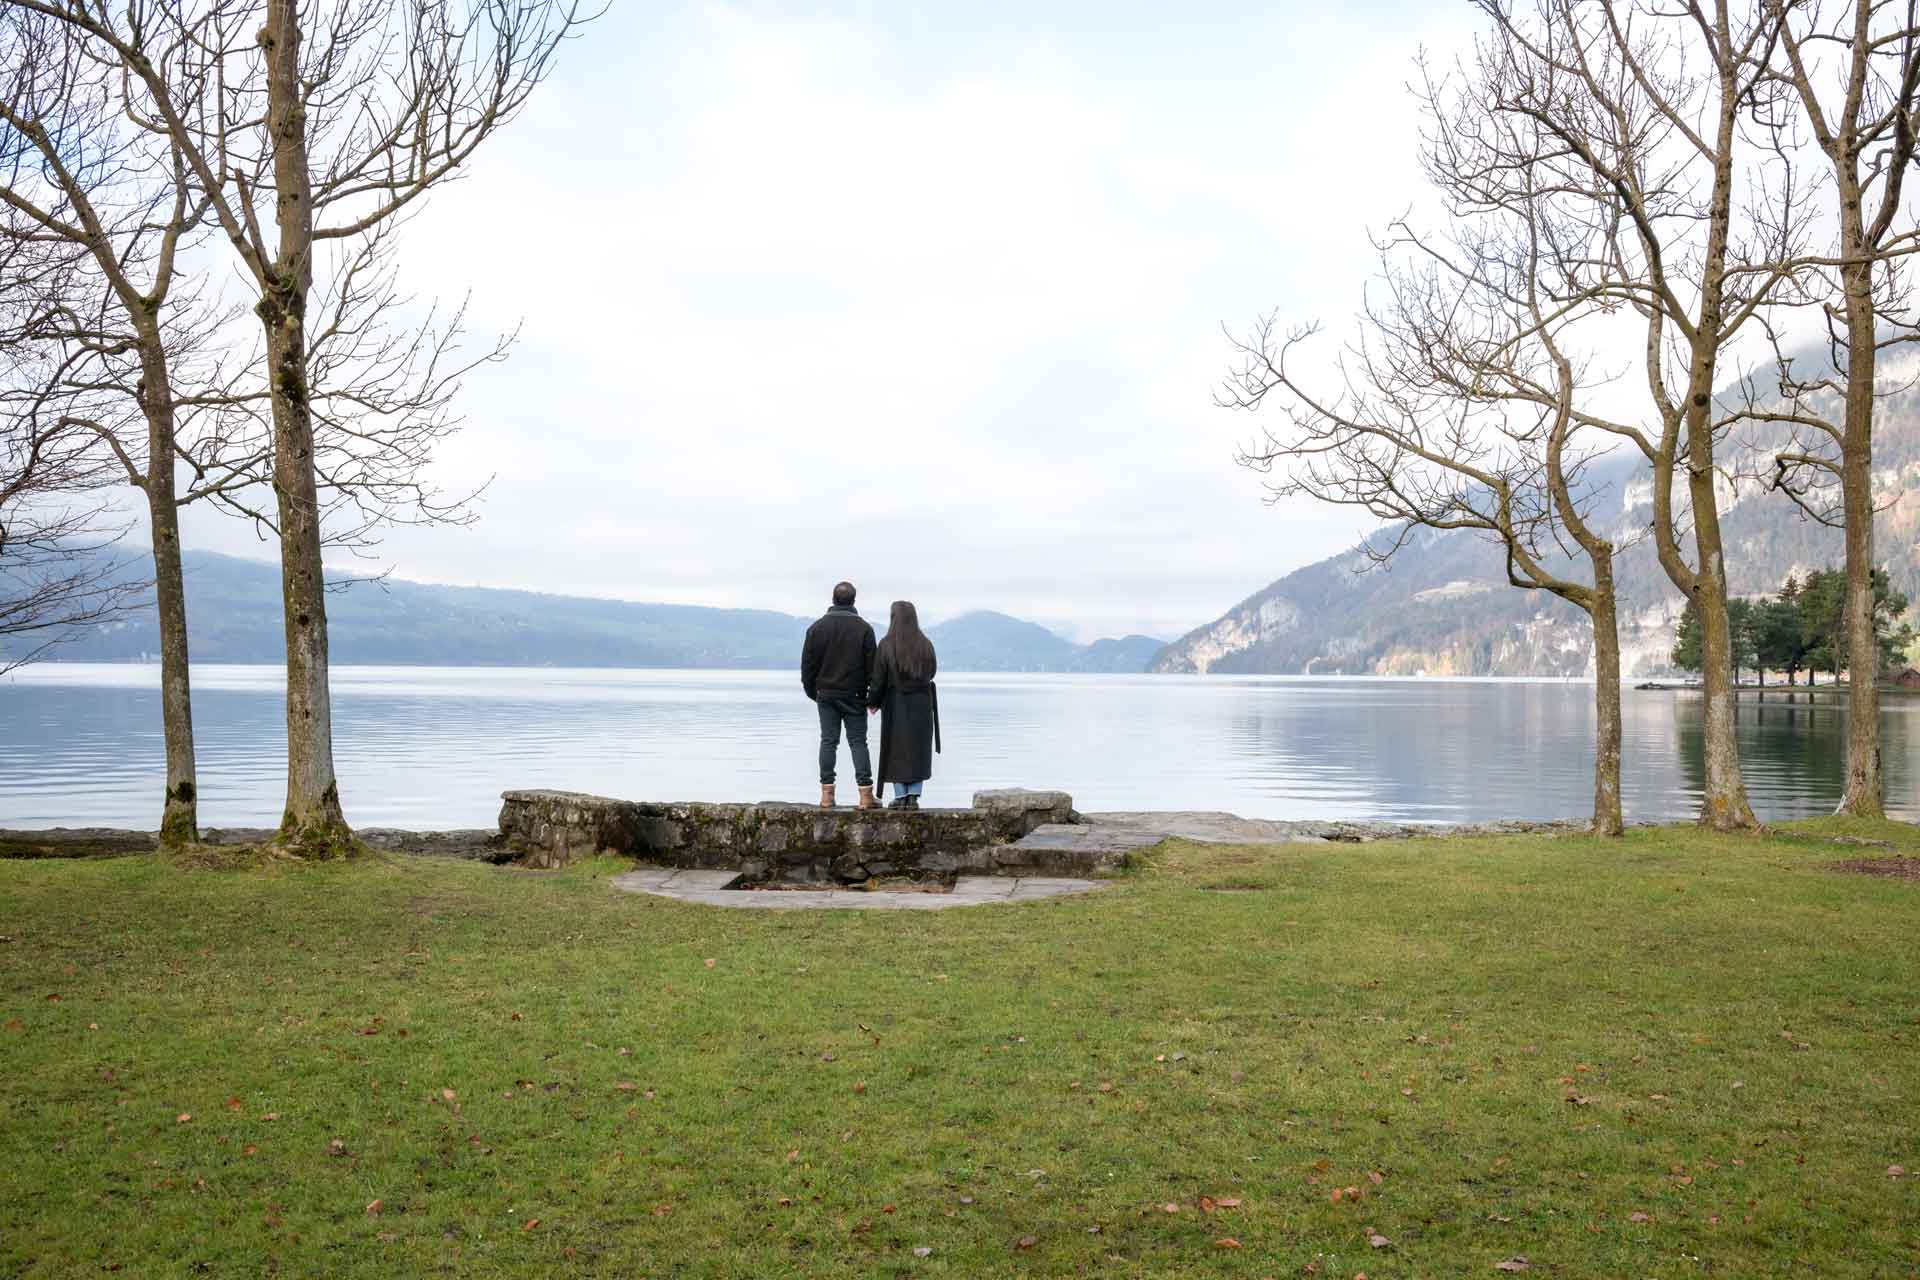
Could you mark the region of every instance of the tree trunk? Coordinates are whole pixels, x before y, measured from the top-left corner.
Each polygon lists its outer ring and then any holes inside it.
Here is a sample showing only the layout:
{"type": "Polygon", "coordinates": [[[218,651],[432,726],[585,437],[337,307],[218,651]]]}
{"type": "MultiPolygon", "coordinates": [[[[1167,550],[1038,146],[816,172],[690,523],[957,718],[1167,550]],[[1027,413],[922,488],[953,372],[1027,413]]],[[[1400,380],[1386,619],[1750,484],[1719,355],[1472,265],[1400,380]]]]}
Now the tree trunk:
{"type": "MultiPolygon", "coordinates": [[[[1845,787],[1836,812],[1853,817],[1880,818],[1885,816],[1879,758],[1878,644],[1873,621],[1874,516],[1872,488],[1872,425],[1875,390],[1875,321],[1869,262],[1843,267],[1846,297],[1848,349],[1847,391],[1841,450],[1841,481],[1845,537],[1845,572],[1844,625],[1849,683],[1845,787]]],[[[1851,255],[1865,252],[1857,196],[1850,207],[1843,207],[1843,242],[1851,255]]]]}
{"type": "Polygon", "coordinates": [[[148,428],[148,457],[145,491],[148,500],[160,645],[162,714],[166,772],[164,804],[159,836],[162,848],[179,848],[197,843],[197,776],[192,723],[187,625],[174,471],[174,415],[166,357],[160,332],[149,316],[140,333],[142,372],[139,397],[148,428]]]}
{"type": "Polygon", "coordinates": [[[1596,578],[1591,615],[1595,641],[1595,695],[1596,717],[1594,806],[1592,828],[1596,835],[1619,836],[1623,831],[1621,792],[1622,735],[1620,657],[1610,548],[1607,556],[1591,555],[1596,578]]]}
{"type": "Polygon", "coordinates": [[[268,64],[268,125],[274,148],[278,250],[256,310],[265,329],[275,446],[274,468],[280,538],[287,673],[288,787],[278,842],[304,857],[333,857],[350,851],[353,838],[340,804],[332,754],[325,590],[308,384],[305,310],[311,282],[312,218],[306,120],[299,76],[300,35],[296,0],[270,0],[260,38],[268,64]]]}
{"type": "Polygon", "coordinates": [[[1695,603],[1702,631],[1704,715],[1703,733],[1704,783],[1700,824],[1722,831],[1757,828],[1759,824],[1749,804],[1740,771],[1735,719],[1736,701],[1731,665],[1731,639],[1722,546],[1713,481],[1714,472],[1703,422],[1691,435],[1689,474],[1698,561],[1695,603]]]}

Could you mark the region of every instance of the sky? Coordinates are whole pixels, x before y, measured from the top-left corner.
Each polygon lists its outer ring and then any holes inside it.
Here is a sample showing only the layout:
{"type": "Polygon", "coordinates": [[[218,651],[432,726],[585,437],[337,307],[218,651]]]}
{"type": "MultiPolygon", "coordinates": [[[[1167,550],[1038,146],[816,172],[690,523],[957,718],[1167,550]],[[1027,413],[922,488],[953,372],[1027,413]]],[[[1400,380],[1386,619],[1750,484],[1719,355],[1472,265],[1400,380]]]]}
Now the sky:
{"type": "MultiPolygon", "coordinates": [[[[465,429],[441,449],[435,476],[449,492],[488,483],[470,528],[397,528],[377,551],[398,578],[643,600],[816,613],[840,577],[857,582],[866,613],[911,598],[930,621],[986,607],[1033,619],[1078,640],[1136,632],[1171,638],[1210,620],[1278,576],[1353,545],[1366,517],[1302,500],[1269,506],[1261,478],[1233,462],[1260,422],[1212,404],[1230,355],[1224,334],[1268,312],[1346,332],[1375,264],[1367,232],[1420,202],[1417,111],[1405,87],[1420,48],[1447,59],[1473,36],[1467,5],[857,4],[614,3],[568,47],[524,114],[406,227],[404,281],[423,297],[470,298],[476,331],[521,330],[510,360],[472,374],[459,401],[465,429]]],[[[186,545],[270,559],[273,551],[242,524],[189,508],[186,545]]]]}

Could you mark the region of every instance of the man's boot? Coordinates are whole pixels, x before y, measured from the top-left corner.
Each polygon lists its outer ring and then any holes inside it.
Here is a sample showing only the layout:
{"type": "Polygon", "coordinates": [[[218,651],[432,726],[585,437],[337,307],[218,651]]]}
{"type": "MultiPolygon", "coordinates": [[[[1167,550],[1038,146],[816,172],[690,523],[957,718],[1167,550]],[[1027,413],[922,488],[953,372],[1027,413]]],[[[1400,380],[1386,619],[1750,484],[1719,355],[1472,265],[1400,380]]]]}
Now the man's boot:
{"type": "Polygon", "coordinates": [[[831,784],[823,784],[821,788],[820,808],[829,809],[835,807],[835,787],[831,784]]]}
{"type": "Polygon", "coordinates": [[[873,786],[859,786],[859,798],[857,807],[862,810],[879,808],[879,805],[875,798],[873,786]]]}

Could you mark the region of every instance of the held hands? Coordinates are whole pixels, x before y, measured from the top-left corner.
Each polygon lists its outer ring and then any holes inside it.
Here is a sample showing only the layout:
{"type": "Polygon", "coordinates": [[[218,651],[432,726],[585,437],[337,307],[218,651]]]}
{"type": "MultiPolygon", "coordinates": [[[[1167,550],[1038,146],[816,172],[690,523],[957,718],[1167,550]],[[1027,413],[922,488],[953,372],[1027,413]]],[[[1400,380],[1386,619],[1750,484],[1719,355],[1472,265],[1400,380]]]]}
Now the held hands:
{"type": "Polygon", "coordinates": [[[880,708],[870,707],[867,710],[870,716],[878,714],[880,708]]]}

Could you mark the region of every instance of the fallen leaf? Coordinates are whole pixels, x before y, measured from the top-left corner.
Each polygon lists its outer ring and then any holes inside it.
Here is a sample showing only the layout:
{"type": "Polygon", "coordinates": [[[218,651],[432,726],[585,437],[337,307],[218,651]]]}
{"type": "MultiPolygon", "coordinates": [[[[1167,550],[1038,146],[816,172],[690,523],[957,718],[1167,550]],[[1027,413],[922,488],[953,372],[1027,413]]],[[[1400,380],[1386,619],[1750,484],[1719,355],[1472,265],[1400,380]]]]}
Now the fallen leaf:
{"type": "Polygon", "coordinates": [[[913,1252],[916,1257],[924,1258],[930,1257],[933,1251],[931,1247],[923,1246],[913,1248],[913,1252]]]}
{"type": "Polygon", "coordinates": [[[5,1024],[5,1031],[12,1033],[16,1033],[23,1032],[25,1028],[24,1023],[18,1018],[11,1018],[5,1024]]]}
{"type": "Polygon", "coordinates": [[[1521,1272],[1529,1269],[1528,1260],[1523,1256],[1517,1255],[1508,1259],[1493,1264],[1494,1269],[1505,1272],[1521,1272]]]}
{"type": "Polygon", "coordinates": [[[258,1149],[257,1145],[252,1144],[248,1144],[243,1147],[242,1152],[243,1156],[251,1157],[257,1153],[258,1149]]]}
{"type": "Polygon", "coordinates": [[[1218,1207],[1222,1209],[1232,1209],[1239,1208],[1243,1202],[1241,1198],[1221,1198],[1215,1202],[1218,1207]]]}
{"type": "Polygon", "coordinates": [[[448,1102],[454,1101],[457,1096],[455,1091],[449,1088],[442,1088],[441,1093],[442,1099],[448,1102]]]}
{"type": "Polygon", "coordinates": [[[1169,1214],[1175,1214],[1180,1212],[1181,1205],[1173,1202],[1168,1202],[1161,1205],[1162,1210],[1169,1214]]]}
{"type": "Polygon", "coordinates": [[[1015,1244],[1015,1249],[1023,1251],[1032,1249],[1038,1242],[1036,1237],[1029,1235],[1020,1238],[1015,1244]]]}
{"type": "Polygon", "coordinates": [[[1390,1239],[1376,1232],[1370,1232],[1367,1238],[1369,1244],[1372,1248],[1379,1249],[1389,1246],[1391,1243],[1390,1239]]]}
{"type": "Polygon", "coordinates": [[[793,1149],[788,1152],[785,1157],[786,1161],[790,1163],[796,1161],[800,1155],[799,1149],[793,1149]]]}
{"type": "Polygon", "coordinates": [[[1890,1178],[1898,1178],[1904,1176],[1906,1172],[1905,1167],[1897,1164],[1887,1166],[1886,1174],[1890,1178]]]}
{"type": "Polygon", "coordinates": [[[882,1210],[883,1214],[893,1214],[896,1210],[896,1206],[890,1203],[882,1206],[882,1210]]]}
{"type": "Polygon", "coordinates": [[[335,1138],[328,1143],[327,1154],[335,1157],[347,1155],[347,1147],[343,1140],[335,1138]]]}
{"type": "Polygon", "coordinates": [[[670,1215],[673,1211],[673,1206],[669,1203],[662,1203],[655,1206],[651,1211],[653,1216],[658,1217],[662,1217],[670,1215]]]}
{"type": "Polygon", "coordinates": [[[617,1082],[615,1086],[616,1091],[625,1092],[633,1092],[639,1088],[635,1083],[628,1081],[617,1082]]]}
{"type": "Polygon", "coordinates": [[[243,1109],[243,1104],[239,1098],[237,1096],[228,1098],[225,1104],[226,1108],[231,1111],[239,1111],[243,1109]]]}
{"type": "Polygon", "coordinates": [[[706,968],[711,969],[716,966],[716,958],[708,958],[703,962],[706,968]]]}
{"type": "Polygon", "coordinates": [[[1744,1089],[1744,1081],[1733,1081],[1730,1087],[1735,1090],[1744,1089]]]}
{"type": "Polygon", "coordinates": [[[1369,1180],[1376,1186],[1381,1185],[1384,1181],[1384,1174],[1378,1171],[1370,1171],[1368,1175],[1369,1180]]]}
{"type": "Polygon", "coordinates": [[[1111,1081],[1101,1081],[1098,1086],[1098,1090],[1103,1093],[1109,1093],[1113,1091],[1115,1087],[1111,1081]]]}
{"type": "Polygon", "coordinates": [[[510,1021],[518,1022],[523,1020],[521,1012],[513,1012],[510,1016],[510,1021]]]}
{"type": "Polygon", "coordinates": [[[535,1217],[527,1220],[521,1229],[523,1233],[531,1231],[540,1225],[541,1219],[535,1217]]]}
{"type": "Polygon", "coordinates": [[[1157,1063],[1164,1063],[1166,1060],[1166,1054],[1157,1054],[1153,1060],[1157,1063]]]}
{"type": "Polygon", "coordinates": [[[1652,1221],[1651,1216],[1643,1211],[1635,1211],[1629,1215],[1629,1221],[1636,1223],[1646,1223],[1652,1221]]]}
{"type": "Polygon", "coordinates": [[[280,1117],[279,1113],[275,1112],[270,1112],[262,1115],[261,1120],[267,1122],[277,1121],[280,1117]]]}
{"type": "Polygon", "coordinates": [[[365,1208],[365,1212],[370,1215],[377,1215],[382,1211],[383,1205],[382,1199],[377,1198],[367,1204],[365,1208]]]}
{"type": "Polygon", "coordinates": [[[853,1086],[853,1092],[857,1094],[864,1095],[867,1089],[865,1082],[856,1082],[853,1086]]]}
{"type": "Polygon", "coordinates": [[[1203,1195],[1197,1198],[1197,1207],[1204,1213],[1210,1213],[1214,1211],[1216,1207],[1216,1202],[1209,1196],[1203,1195]]]}
{"type": "Polygon", "coordinates": [[[176,1119],[178,1124],[186,1124],[191,1122],[193,1118],[191,1113],[183,1112],[177,1115],[176,1119]]]}
{"type": "Polygon", "coordinates": [[[1217,1239],[1214,1243],[1216,1247],[1231,1249],[1238,1249],[1242,1247],[1241,1242],[1235,1238],[1230,1236],[1217,1239]]]}

